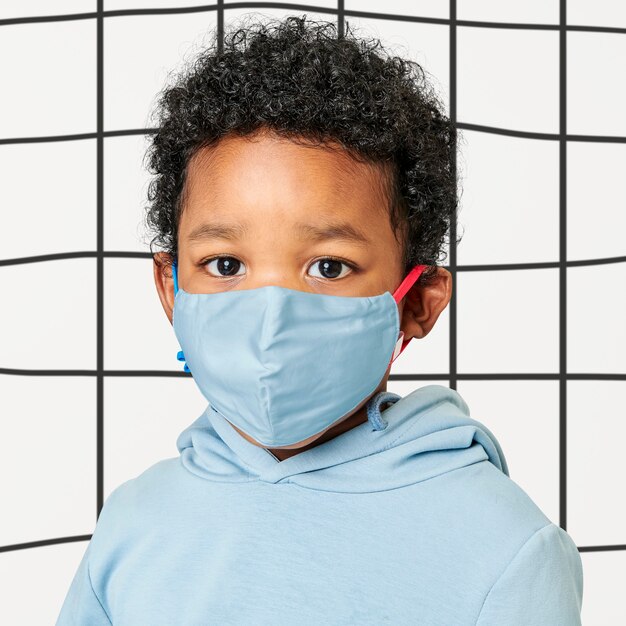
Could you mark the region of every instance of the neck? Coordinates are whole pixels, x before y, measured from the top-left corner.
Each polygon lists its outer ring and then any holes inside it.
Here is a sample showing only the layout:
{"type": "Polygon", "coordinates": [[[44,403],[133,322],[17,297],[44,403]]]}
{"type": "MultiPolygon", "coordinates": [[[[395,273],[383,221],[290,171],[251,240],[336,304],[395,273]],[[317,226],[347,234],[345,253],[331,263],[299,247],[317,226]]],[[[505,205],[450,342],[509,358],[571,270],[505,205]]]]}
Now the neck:
{"type": "Polygon", "coordinates": [[[386,391],[386,385],[388,377],[387,375],[378,387],[361,405],[356,411],[323,433],[316,439],[312,442],[301,447],[292,449],[278,448],[265,448],[269,451],[280,461],[284,460],[326,442],[368,420],[367,413],[367,402],[372,396],[381,391],[386,391]]]}
{"type": "Polygon", "coordinates": [[[324,432],[314,441],[302,447],[292,449],[276,448],[266,448],[280,461],[282,461],[307,450],[315,447],[353,428],[358,425],[368,420],[365,405],[357,411],[331,428],[324,432]]]}

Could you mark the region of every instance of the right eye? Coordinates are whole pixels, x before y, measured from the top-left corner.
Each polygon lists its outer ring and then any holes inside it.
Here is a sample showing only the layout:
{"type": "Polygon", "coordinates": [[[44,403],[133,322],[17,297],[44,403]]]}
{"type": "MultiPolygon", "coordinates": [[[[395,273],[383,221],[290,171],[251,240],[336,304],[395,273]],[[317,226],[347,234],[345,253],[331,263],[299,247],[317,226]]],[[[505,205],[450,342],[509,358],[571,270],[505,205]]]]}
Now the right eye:
{"type": "Polygon", "coordinates": [[[202,264],[208,268],[212,263],[216,263],[216,273],[209,271],[210,274],[217,277],[226,277],[238,275],[238,270],[245,267],[238,259],[230,256],[220,256],[208,259],[202,264]]]}

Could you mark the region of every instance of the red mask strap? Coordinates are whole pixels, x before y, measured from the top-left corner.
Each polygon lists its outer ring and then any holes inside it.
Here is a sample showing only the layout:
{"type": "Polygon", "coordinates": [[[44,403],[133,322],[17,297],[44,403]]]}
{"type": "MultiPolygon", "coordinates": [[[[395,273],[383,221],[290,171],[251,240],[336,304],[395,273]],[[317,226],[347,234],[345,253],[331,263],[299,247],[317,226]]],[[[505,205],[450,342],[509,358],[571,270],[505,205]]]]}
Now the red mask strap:
{"type": "Polygon", "coordinates": [[[416,265],[409,272],[395,291],[393,295],[394,298],[398,304],[417,280],[422,273],[428,266],[426,265],[416,265]]]}
{"type": "MultiPolygon", "coordinates": [[[[426,265],[415,265],[410,271],[395,291],[393,296],[398,305],[402,299],[417,280],[422,273],[428,266],[426,265]]],[[[410,342],[411,338],[404,340],[404,335],[402,331],[400,331],[394,352],[390,361],[390,365],[401,354],[410,342]]]]}

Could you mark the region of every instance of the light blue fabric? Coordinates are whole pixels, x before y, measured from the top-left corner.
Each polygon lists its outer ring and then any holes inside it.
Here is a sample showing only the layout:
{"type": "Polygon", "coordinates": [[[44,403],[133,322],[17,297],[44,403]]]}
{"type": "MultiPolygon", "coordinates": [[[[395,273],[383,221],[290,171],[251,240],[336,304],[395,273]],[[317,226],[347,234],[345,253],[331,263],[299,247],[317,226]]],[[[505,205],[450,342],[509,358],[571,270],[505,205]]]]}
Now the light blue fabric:
{"type": "Polygon", "coordinates": [[[308,292],[272,285],[252,289],[225,291],[214,293],[190,293],[181,288],[176,292],[173,313],[173,327],[195,382],[211,406],[246,434],[265,446],[274,447],[296,444],[327,429],[360,406],[377,389],[389,366],[399,335],[400,324],[398,306],[390,292],[368,297],[351,297],[308,292]]]}
{"type": "Polygon", "coordinates": [[[552,626],[579,626],[583,586],[582,561],[571,536],[550,521],[511,477],[501,447],[489,429],[470,417],[468,406],[456,391],[431,383],[404,396],[381,391],[368,402],[368,420],[333,439],[279,462],[270,452],[247,441],[211,406],[177,437],[179,456],[162,460],[110,493],[59,615],[57,626],[113,624],[117,626],[302,625],[552,626]]]}

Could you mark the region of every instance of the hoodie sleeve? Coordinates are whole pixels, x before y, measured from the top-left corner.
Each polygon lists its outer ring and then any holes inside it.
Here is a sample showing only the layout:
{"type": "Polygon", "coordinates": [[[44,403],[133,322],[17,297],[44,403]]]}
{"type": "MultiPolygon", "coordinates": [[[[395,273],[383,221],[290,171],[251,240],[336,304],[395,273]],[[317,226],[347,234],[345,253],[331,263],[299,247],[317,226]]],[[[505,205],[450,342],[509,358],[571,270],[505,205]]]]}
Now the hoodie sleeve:
{"type": "Polygon", "coordinates": [[[91,541],[87,547],[67,593],[55,626],[111,626],[112,623],[100,602],[92,586],[89,571],[89,560],[91,541]]]}
{"type": "Polygon", "coordinates": [[[505,624],[509,626],[580,626],[583,589],[583,574],[582,563],[578,549],[568,533],[552,522],[534,533],[519,550],[489,591],[475,626],[493,626],[505,624]]]}

